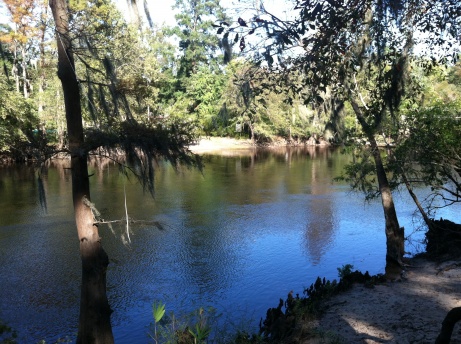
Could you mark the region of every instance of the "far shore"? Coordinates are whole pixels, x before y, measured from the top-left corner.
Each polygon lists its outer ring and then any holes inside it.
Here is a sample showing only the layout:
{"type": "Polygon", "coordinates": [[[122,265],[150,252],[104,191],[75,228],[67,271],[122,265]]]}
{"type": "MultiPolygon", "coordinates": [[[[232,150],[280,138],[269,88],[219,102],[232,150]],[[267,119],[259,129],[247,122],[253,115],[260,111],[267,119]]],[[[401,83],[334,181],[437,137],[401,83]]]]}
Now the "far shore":
{"type": "Polygon", "coordinates": [[[223,150],[248,149],[253,149],[258,146],[248,139],[240,139],[220,137],[207,137],[209,138],[201,137],[197,144],[192,145],[189,147],[192,152],[198,154],[202,153],[213,152],[223,150]]]}
{"type": "Polygon", "coordinates": [[[227,151],[246,150],[246,151],[253,150],[257,148],[273,148],[291,146],[302,146],[317,147],[315,146],[324,147],[329,146],[328,144],[308,145],[301,143],[297,145],[288,143],[286,140],[282,139],[276,140],[267,145],[255,143],[255,142],[249,139],[243,139],[223,137],[201,137],[197,144],[192,145],[189,147],[192,152],[197,154],[227,151]]]}

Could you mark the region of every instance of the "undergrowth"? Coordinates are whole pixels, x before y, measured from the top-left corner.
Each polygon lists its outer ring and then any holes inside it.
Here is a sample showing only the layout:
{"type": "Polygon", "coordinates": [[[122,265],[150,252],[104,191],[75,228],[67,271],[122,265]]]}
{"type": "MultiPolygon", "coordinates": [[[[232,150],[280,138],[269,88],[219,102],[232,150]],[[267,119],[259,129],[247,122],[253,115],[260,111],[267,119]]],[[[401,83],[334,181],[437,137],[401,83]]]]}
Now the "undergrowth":
{"type": "MultiPolygon", "coordinates": [[[[348,290],[355,282],[371,287],[386,280],[383,275],[370,276],[368,272],[364,273],[353,271],[353,266],[348,264],[338,269],[339,283],[335,280],[331,281],[318,277],[316,281],[303,291],[303,295],[289,293],[286,300],[280,299],[277,307],[268,309],[265,320],[261,319],[259,333],[249,333],[245,331],[238,331],[230,336],[221,331],[217,330],[217,319],[220,315],[212,308],[200,308],[181,320],[175,317],[173,313],[169,316],[165,316],[165,305],[160,302],[155,302],[153,306],[154,321],[149,334],[154,343],[175,344],[224,343],[245,344],[260,344],[290,342],[290,338],[294,336],[297,329],[303,322],[314,319],[322,314],[322,303],[338,293],[348,290]],[[214,330],[215,336],[211,339],[211,334],[214,330]]],[[[313,329],[311,335],[318,338],[327,334],[320,335],[313,329]]],[[[336,342],[334,338],[330,338],[329,342],[336,342]]]]}
{"type": "MultiPolygon", "coordinates": [[[[260,332],[263,336],[265,343],[278,343],[282,340],[288,338],[294,334],[297,328],[297,325],[303,322],[320,316],[323,310],[321,305],[324,301],[341,292],[348,290],[355,283],[361,283],[368,287],[372,287],[376,284],[381,283],[385,281],[385,277],[381,274],[372,276],[367,272],[353,271],[353,266],[348,264],[338,269],[338,274],[340,278],[339,283],[335,280],[331,281],[318,277],[316,281],[308,288],[304,290],[303,296],[297,294],[295,297],[291,291],[284,302],[281,298],[277,307],[268,309],[265,320],[260,323],[260,332]]],[[[258,342],[249,342],[253,344],[258,342]]]]}

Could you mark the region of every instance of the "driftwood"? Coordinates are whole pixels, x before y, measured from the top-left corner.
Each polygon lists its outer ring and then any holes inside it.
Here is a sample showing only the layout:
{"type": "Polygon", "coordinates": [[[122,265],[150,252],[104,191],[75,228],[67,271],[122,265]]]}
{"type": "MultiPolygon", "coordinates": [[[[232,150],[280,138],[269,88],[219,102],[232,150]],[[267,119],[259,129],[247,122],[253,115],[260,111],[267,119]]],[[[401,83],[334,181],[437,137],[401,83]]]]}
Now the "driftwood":
{"type": "Polygon", "coordinates": [[[451,338],[454,327],[457,322],[461,320],[461,307],[455,307],[448,312],[445,318],[442,323],[442,327],[439,335],[436,340],[435,344],[446,344],[450,343],[451,338]]]}

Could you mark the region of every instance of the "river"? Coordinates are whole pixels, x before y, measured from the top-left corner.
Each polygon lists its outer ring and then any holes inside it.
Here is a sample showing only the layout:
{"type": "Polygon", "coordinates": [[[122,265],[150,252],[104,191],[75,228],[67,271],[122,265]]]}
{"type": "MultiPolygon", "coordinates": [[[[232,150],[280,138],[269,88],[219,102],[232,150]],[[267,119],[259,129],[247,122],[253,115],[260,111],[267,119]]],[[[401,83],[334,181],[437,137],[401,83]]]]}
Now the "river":
{"type": "MultiPolygon", "coordinates": [[[[124,219],[126,197],[128,216],[137,221],[130,226],[130,244],[122,243],[127,236],[124,224],[113,224],[113,230],[101,224],[100,231],[110,262],[107,278],[109,302],[114,310],[112,321],[116,343],[149,343],[149,326],[152,322],[152,304],[156,299],[165,302],[167,313],[174,311],[178,315],[211,305],[220,315],[221,333],[238,329],[256,330],[261,317],[291,291],[301,294],[317,277],[337,278],[337,268],[350,263],[356,268],[374,274],[384,272],[385,242],[383,212],[379,201],[365,203],[363,195],[350,192],[348,184],[333,182],[350,158],[338,149],[320,148],[302,149],[284,148],[277,150],[243,150],[224,155],[207,155],[203,171],[183,169],[176,171],[162,162],[156,168],[154,197],[144,191],[133,177],[126,179],[114,163],[94,164],[90,166],[92,199],[106,220],[124,219]]],[[[35,343],[44,338],[49,344],[60,338],[76,339],[79,304],[80,268],[78,245],[71,201],[70,172],[64,162],[50,164],[42,173],[46,208],[40,203],[37,171],[27,166],[0,167],[0,303],[0,319],[18,332],[20,343],[35,343]]],[[[408,235],[421,224],[414,216],[416,208],[404,192],[396,195],[398,216],[408,235]]],[[[414,239],[407,246],[408,251],[415,252],[423,247],[414,239]]],[[[418,232],[412,238],[421,238],[418,232]]]]}

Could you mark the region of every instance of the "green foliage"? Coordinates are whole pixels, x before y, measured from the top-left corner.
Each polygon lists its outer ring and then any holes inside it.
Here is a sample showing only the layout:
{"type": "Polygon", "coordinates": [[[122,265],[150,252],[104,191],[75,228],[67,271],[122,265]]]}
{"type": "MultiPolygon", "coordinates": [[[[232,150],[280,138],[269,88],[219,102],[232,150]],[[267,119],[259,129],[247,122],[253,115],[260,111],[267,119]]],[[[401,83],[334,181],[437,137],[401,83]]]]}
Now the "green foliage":
{"type": "Polygon", "coordinates": [[[12,89],[3,74],[0,74],[0,93],[3,95],[0,99],[0,153],[4,153],[17,159],[21,159],[30,155],[35,156],[34,148],[38,148],[40,137],[34,134],[34,130],[39,128],[39,121],[34,110],[34,104],[30,99],[26,99],[19,93],[12,89]]]}
{"type": "Polygon", "coordinates": [[[264,343],[264,340],[262,336],[257,334],[249,334],[245,332],[239,331],[238,331],[233,342],[235,344],[260,344],[264,343]]]}
{"type": "Polygon", "coordinates": [[[269,73],[263,68],[249,62],[231,61],[227,67],[227,73],[233,75],[227,84],[224,94],[229,115],[229,122],[233,127],[236,123],[243,125],[247,135],[255,140],[266,142],[277,136],[281,136],[290,139],[306,139],[313,133],[319,132],[322,137],[325,127],[325,122],[314,126],[312,125],[318,113],[309,109],[298,99],[287,100],[288,94],[282,89],[274,90],[271,85],[276,84],[281,76],[269,73]]]}
{"type": "Polygon", "coordinates": [[[201,343],[205,342],[205,341],[209,336],[211,332],[211,328],[207,322],[207,317],[204,309],[203,308],[199,308],[198,312],[197,310],[196,320],[195,324],[188,329],[189,333],[191,333],[194,338],[194,343],[200,344],[201,343]]]}
{"type": "Polygon", "coordinates": [[[226,126],[227,124],[225,116],[220,116],[220,111],[223,106],[222,100],[222,95],[224,91],[225,75],[218,71],[213,71],[207,66],[199,67],[198,71],[185,81],[186,89],[186,93],[191,102],[189,109],[190,116],[195,117],[203,133],[209,135],[215,133],[218,128],[226,126]]]}
{"type": "Polygon", "coordinates": [[[430,204],[437,199],[443,202],[437,206],[458,203],[461,195],[461,158],[459,154],[461,150],[461,105],[460,101],[450,102],[444,102],[436,101],[435,103],[407,113],[407,134],[396,150],[394,167],[396,183],[402,171],[412,182],[430,186],[433,193],[428,199],[430,208],[435,209],[438,203],[430,204]]]}
{"type": "Polygon", "coordinates": [[[164,38],[150,31],[138,32],[138,28],[128,25],[110,0],[94,1],[91,6],[76,9],[72,17],[72,34],[78,38],[74,53],[78,58],[76,62],[76,72],[82,86],[83,106],[85,118],[94,126],[111,125],[113,121],[119,118],[133,120],[144,120],[148,117],[158,115],[157,101],[159,93],[158,85],[163,82],[162,67],[157,59],[159,47],[158,41],[164,38]]]}
{"type": "Polygon", "coordinates": [[[17,344],[17,333],[13,329],[2,322],[0,320],[0,343],[3,344],[17,344]]]}
{"type": "Polygon", "coordinates": [[[157,300],[153,305],[153,317],[154,315],[153,334],[149,332],[149,336],[153,339],[155,343],[174,343],[176,344],[205,343],[210,336],[213,329],[217,331],[216,327],[217,321],[220,316],[214,308],[210,307],[206,309],[202,307],[194,311],[179,318],[172,313],[167,317],[165,314],[165,304],[157,300]]]}
{"type": "Polygon", "coordinates": [[[219,48],[219,40],[215,33],[214,22],[222,22],[227,20],[224,10],[218,0],[200,0],[196,1],[188,0],[176,0],[174,7],[180,12],[175,15],[177,26],[170,30],[168,34],[177,36],[179,39],[179,47],[183,54],[180,59],[177,77],[181,80],[187,78],[196,73],[201,66],[208,64],[212,66],[216,71],[216,63],[215,54],[219,48]]]}
{"type": "Polygon", "coordinates": [[[220,64],[221,58],[219,57],[220,43],[214,28],[214,21],[225,21],[226,16],[218,0],[204,1],[177,0],[174,7],[180,12],[176,14],[177,25],[172,28],[164,28],[165,35],[178,37],[179,41],[179,49],[182,55],[174,61],[174,66],[169,70],[170,80],[163,84],[169,88],[164,91],[160,91],[166,102],[163,107],[168,115],[185,120],[194,121],[199,126],[202,135],[218,135],[226,132],[228,122],[225,101],[221,101],[225,92],[224,87],[228,77],[222,71],[220,64]]]}
{"type": "Polygon", "coordinates": [[[167,306],[160,301],[155,301],[153,304],[152,308],[153,310],[153,315],[155,323],[159,323],[162,319],[165,313],[165,306],[167,306]]]}
{"type": "Polygon", "coordinates": [[[153,312],[154,323],[153,328],[154,326],[154,334],[150,336],[157,344],[159,341],[157,330],[157,325],[163,318],[165,314],[165,306],[167,306],[160,301],[154,301],[152,308],[153,312]]]}
{"type": "Polygon", "coordinates": [[[335,178],[336,181],[341,181],[348,182],[352,190],[364,193],[366,201],[379,197],[379,190],[376,181],[376,167],[370,150],[363,146],[364,142],[361,143],[355,144],[348,149],[348,151],[352,151],[352,161],[345,166],[341,176],[335,178]]]}
{"type": "Polygon", "coordinates": [[[347,278],[352,273],[353,265],[349,264],[345,264],[347,265],[343,265],[341,268],[337,268],[338,272],[338,277],[341,279],[347,278]]]}
{"type": "Polygon", "coordinates": [[[268,309],[265,319],[260,326],[260,332],[265,340],[277,343],[287,339],[294,333],[296,324],[301,318],[304,322],[307,318],[320,315],[323,310],[323,302],[334,295],[347,290],[355,283],[359,283],[364,284],[369,287],[373,287],[375,284],[384,282],[385,279],[383,275],[370,276],[368,272],[352,271],[353,266],[349,264],[337,269],[341,277],[339,283],[335,280],[331,281],[318,277],[315,282],[310,287],[305,289],[303,298],[299,295],[293,296],[293,292],[289,293],[287,298],[284,302],[281,298],[278,307],[268,309]]]}

